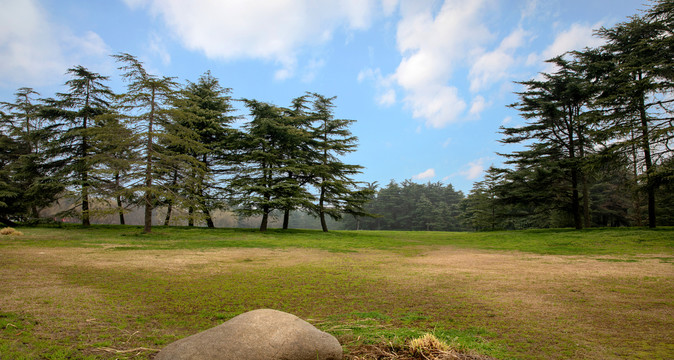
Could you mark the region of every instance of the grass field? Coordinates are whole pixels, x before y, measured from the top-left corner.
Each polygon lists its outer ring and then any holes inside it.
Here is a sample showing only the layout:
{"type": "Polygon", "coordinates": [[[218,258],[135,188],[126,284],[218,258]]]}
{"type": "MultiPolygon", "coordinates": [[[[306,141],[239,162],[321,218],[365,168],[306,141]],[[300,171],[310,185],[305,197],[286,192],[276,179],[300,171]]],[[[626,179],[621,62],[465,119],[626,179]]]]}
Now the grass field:
{"type": "Polygon", "coordinates": [[[349,359],[366,356],[361,350],[371,344],[398,344],[429,331],[462,351],[502,359],[674,359],[674,229],[596,229],[581,231],[561,230],[473,233],[412,232],[287,231],[273,230],[263,234],[253,230],[156,227],[152,234],[142,234],[139,227],[97,226],[85,229],[74,226],[62,228],[21,228],[23,236],[0,236],[0,359],[150,359],[163,345],[216,325],[240,313],[259,308],[272,308],[293,313],[339,338],[349,359]]]}

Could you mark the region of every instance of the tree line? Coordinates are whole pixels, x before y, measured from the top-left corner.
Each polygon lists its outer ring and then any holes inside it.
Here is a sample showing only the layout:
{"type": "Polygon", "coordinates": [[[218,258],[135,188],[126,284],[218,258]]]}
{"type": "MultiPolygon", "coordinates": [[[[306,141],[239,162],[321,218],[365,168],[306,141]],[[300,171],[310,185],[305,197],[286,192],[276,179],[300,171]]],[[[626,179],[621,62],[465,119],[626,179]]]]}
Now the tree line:
{"type": "Polygon", "coordinates": [[[523,86],[517,102],[511,105],[527,122],[521,127],[501,127],[502,143],[519,145],[518,149],[504,154],[506,168],[489,168],[483,181],[476,183],[463,205],[464,216],[472,229],[494,229],[571,226],[579,229],[594,226],[648,226],[652,228],[659,224],[672,224],[674,211],[673,109],[674,51],[672,32],[674,28],[674,3],[670,0],[658,0],[644,12],[610,28],[601,28],[594,34],[604,40],[605,45],[570,52],[547,61],[555,70],[519,84],[523,86]]]}
{"type": "Polygon", "coordinates": [[[127,86],[124,93],[116,94],[106,85],[109,78],[79,66],[68,69],[69,80],[65,84],[66,91],[49,98],[41,98],[32,88],[20,88],[16,93],[14,102],[2,102],[0,146],[0,221],[6,224],[40,217],[41,210],[60,198],[70,197],[72,206],[61,214],[80,218],[83,226],[89,226],[92,218],[103,213],[119,215],[119,224],[125,224],[125,214],[133,207],[144,207],[144,232],[151,232],[153,209],[159,206],[167,209],[165,222],[168,226],[174,208],[187,209],[189,226],[200,220],[213,228],[212,211],[231,207],[242,216],[261,216],[260,230],[266,231],[271,211],[284,212],[283,227],[287,229],[291,212],[298,209],[312,214],[319,218],[323,230],[328,231],[326,217],[338,219],[345,214],[363,214],[363,204],[371,196],[368,188],[361,189],[353,178],[363,167],[342,162],[339,157],[356,149],[357,139],[348,129],[353,120],[335,119],[334,114],[334,98],[315,93],[307,93],[292,100],[290,106],[282,107],[250,99],[240,99],[251,115],[242,127],[232,126],[237,119],[230,89],[222,87],[208,71],[195,82],[177,83],[175,78],[150,74],[136,57],[124,53],[114,55],[127,86]],[[105,209],[92,209],[93,200],[108,204],[105,209]]]}
{"type": "Polygon", "coordinates": [[[308,213],[318,218],[322,229],[327,232],[327,218],[342,219],[344,229],[414,230],[485,230],[566,227],[674,225],[673,91],[674,62],[673,57],[674,2],[657,0],[646,10],[624,22],[596,32],[605,45],[572,51],[547,61],[553,70],[521,83],[518,99],[512,106],[526,122],[520,126],[501,126],[502,142],[516,148],[503,154],[505,167],[489,167],[483,180],[475,183],[468,196],[443,183],[418,184],[409,180],[380,187],[376,184],[359,184],[352,179],[363,167],[343,163],[339,157],[356,149],[357,140],[348,129],[352,120],[334,119],[334,99],[310,92],[293,99],[287,108],[250,99],[235,100],[208,71],[195,83],[178,84],[174,78],[150,75],[136,58],[128,54],[114,54],[127,85],[126,93],[115,94],[105,85],[108,78],[78,66],[68,70],[67,91],[43,100],[31,88],[18,89],[14,103],[3,102],[0,171],[0,222],[39,217],[39,211],[65,194],[76,199],[69,211],[88,225],[93,214],[103,212],[118,214],[120,224],[131,207],[144,207],[145,232],[151,229],[153,208],[167,209],[164,224],[168,225],[174,209],[187,210],[189,226],[201,221],[213,228],[212,212],[230,208],[243,217],[260,217],[260,230],[266,230],[270,216],[282,218],[283,228],[288,228],[291,214],[308,213]],[[235,127],[234,101],[241,101],[250,115],[243,127],[235,127]],[[107,209],[91,209],[91,198],[109,203],[107,209]]]}

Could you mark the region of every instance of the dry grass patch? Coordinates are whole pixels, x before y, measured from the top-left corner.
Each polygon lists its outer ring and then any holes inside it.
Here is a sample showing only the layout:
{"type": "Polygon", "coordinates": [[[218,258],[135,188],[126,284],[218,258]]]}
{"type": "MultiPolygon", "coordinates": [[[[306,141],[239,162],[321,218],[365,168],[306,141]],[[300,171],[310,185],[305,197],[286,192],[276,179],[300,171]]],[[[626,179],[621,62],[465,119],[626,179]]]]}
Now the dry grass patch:
{"type": "Polygon", "coordinates": [[[620,359],[641,352],[665,358],[674,350],[670,340],[674,335],[674,270],[672,263],[660,261],[665,255],[644,255],[635,257],[636,261],[602,261],[606,257],[588,256],[558,256],[464,250],[447,248],[433,250],[408,260],[427,282],[426,286],[437,289],[437,296],[451,298],[458,286],[491,311],[480,319],[491,328],[498,328],[525,353],[531,354],[535,358],[555,358],[620,359]]]}
{"type": "Polygon", "coordinates": [[[0,235],[7,235],[18,236],[22,236],[24,235],[21,231],[17,231],[16,229],[10,227],[6,227],[0,230],[0,235]]]}
{"type": "Polygon", "coordinates": [[[437,338],[436,336],[430,333],[423,334],[423,336],[411,339],[403,344],[384,343],[373,345],[363,345],[346,355],[346,360],[489,360],[493,358],[482,355],[476,354],[467,349],[458,349],[437,338]]]}
{"type": "MultiPolygon", "coordinates": [[[[557,256],[433,247],[415,257],[379,250],[363,250],[357,253],[336,253],[313,249],[272,249],[232,248],[201,250],[138,250],[114,245],[96,248],[0,247],[0,311],[31,319],[33,339],[24,341],[40,351],[55,345],[72,350],[71,358],[151,358],[151,351],[177,339],[218,324],[244,311],[265,306],[294,313],[324,329],[342,333],[348,359],[487,359],[449,341],[450,349],[428,352],[412,351],[405,341],[394,343],[367,340],[370,335],[407,327],[427,331],[488,329],[472,337],[486,343],[500,340],[508,356],[523,359],[619,359],[643,353],[645,358],[666,358],[674,352],[670,339],[674,337],[674,264],[657,260],[671,255],[635,256],[636,262],[615,261],[599,256],[557,256]]],[[[18,344],[15,333],[0,332],[0,340],[18,344]]]]}

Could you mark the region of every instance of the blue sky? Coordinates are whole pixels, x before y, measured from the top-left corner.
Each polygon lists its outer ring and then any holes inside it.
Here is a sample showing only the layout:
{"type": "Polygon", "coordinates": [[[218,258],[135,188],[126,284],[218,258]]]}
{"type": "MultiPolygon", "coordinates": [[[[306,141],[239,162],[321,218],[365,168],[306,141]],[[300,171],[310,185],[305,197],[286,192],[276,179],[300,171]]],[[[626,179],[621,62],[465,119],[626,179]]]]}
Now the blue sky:
{"type": "MultiPolygon", "coordinates": [[[[500,126],[522,124],[517,112],[506,106],[515,101],[516,81],[525,81],[550,68],[542,61],[566,51],[601,44],[601,40],[592,36],[592,29],[622,21],[644,8],[642,0],[442,0],[95,0],[0,0],[0,101],[12,101],[17,87],[32,87],[46,97],[62,89],[66,69],[79,64],[111,78],[110,84],[116,92],[125,90],[110,54],[127,52],[140,58],[151,73],[193,81],[209,69],[224,87],[232,88],[233,98],[251,98],[284,106],[307,91],[336,97],[336,117],[357,120],[351,130],[359,139],[359,148],[343,160],[366,167],[357,180],[386,184],[392,179],[450,183],[467,194],[475,181],[481,180],[485,168],[502,163],[496,152],[513,151],[498,144],[500,126]]],[[[239,115],[246,115],[243,106],[236,103],[239,115]]]]}

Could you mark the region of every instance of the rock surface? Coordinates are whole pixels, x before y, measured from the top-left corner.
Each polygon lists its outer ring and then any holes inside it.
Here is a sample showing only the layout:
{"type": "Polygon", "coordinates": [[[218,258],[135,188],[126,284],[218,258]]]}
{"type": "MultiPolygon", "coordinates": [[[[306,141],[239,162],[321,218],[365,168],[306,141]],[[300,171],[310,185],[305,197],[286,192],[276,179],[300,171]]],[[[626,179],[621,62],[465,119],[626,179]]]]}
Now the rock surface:
{"type": "Polygon", "coordinates": [[[337,339],[331,335],[317,329],[310,324],[294,315],[272,309],[259,309],[239,315],[222,324],[191,336],[177,341],[168,345],[157,354],[154,360],[294,360],[342,360],[342,349],[337,339]]]}

